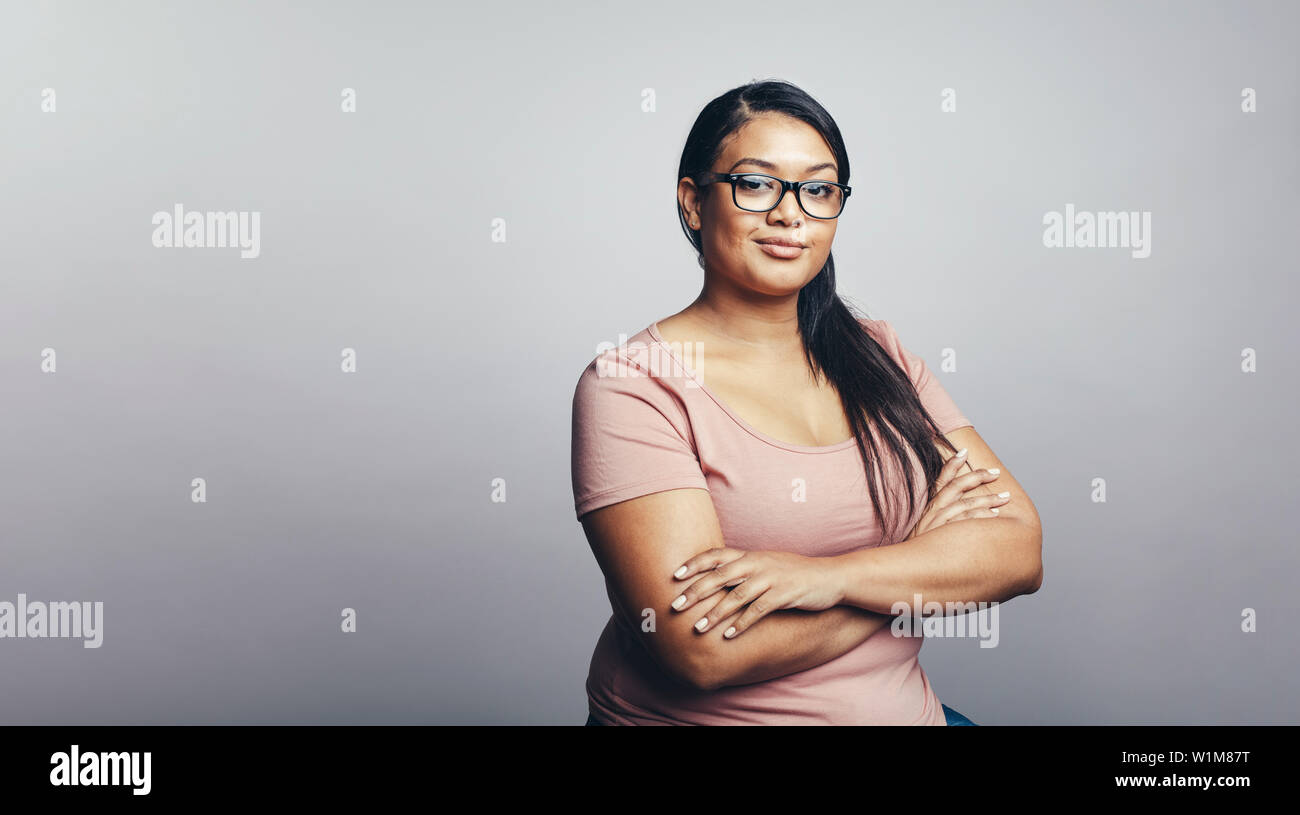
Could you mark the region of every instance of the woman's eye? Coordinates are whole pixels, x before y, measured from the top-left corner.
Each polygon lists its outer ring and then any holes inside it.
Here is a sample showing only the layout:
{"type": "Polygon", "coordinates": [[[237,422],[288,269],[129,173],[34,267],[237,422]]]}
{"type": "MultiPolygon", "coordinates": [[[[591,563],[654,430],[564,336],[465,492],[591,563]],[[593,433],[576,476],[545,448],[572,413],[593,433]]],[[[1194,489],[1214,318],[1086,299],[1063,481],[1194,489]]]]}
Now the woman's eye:
{"type": "Polygon", "coordinates": [[[825,184],[809,185],[804,187],[804,193],[813,195],[815,197],[827,197],[831,194],[832,186],[825,184]]]}
{"type": "Polygon", "coordinates": [[[769,188],[772,185],[768,179],[757,177],[743,177],[737,181],[741,186],[743,190],[750,191],[756,191],[769,188]]]}

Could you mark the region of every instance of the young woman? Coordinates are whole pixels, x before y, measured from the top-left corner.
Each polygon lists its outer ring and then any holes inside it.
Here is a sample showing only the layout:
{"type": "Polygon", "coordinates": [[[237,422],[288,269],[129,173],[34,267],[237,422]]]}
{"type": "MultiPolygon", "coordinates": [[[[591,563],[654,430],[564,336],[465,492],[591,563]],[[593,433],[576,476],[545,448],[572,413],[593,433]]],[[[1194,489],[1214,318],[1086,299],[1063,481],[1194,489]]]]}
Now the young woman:
{"type": "Polygon", "coordinates": [[[576,512],[603,573],[614,612],[593,653],[587,685],[591,724],[970,724],[939,701],[917,659],[923,637],[894,635],[894,603],[1000,602],[1038,589],[1042,580],[1040,523],[1030,499],[956,406],[921,358],[907,350],[888,321],[857,318],[836,293],[831,244],[848,195],[849,161],[838,127],[821,105],[791,83],[764,80],[736,88],[707,104],[689,134],[678,169],[678,215],[704,270],[703,288],[694,302],[592,361],[577,383],[573,407],[573,482],[576,512]]]}

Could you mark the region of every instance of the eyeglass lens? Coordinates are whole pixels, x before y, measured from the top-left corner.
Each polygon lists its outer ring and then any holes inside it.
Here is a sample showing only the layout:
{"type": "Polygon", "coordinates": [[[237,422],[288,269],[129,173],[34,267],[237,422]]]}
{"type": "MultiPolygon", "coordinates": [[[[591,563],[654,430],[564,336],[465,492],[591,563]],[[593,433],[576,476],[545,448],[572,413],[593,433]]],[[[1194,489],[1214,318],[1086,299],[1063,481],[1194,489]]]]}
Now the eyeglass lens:
{"type": "MultiPolygon", "coordinates": [[[[769,177],[758,175],[746,175],[736,179],[734,187],[736,205],[744,209],[754,211],[767,211],[774,207],[782,190],[780,183],[769,177]]],[[[819,218],[833,218],[839,214],[843,206],[843,191],[833,184],[811,181],[803,183],[798,197],[808,215],[819,218]]]]}

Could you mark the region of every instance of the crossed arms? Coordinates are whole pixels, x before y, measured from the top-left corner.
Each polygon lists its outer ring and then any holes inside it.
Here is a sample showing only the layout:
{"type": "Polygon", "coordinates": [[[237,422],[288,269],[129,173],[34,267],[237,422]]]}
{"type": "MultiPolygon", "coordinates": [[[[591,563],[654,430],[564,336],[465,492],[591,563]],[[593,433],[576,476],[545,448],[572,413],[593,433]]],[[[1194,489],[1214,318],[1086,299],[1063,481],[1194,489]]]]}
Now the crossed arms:
{"type": "Polygon", "coordinates": [[[838,603],[824,610],[784,609],[769,613],[742,635],[727,639],[724,634],[745,610],[739,608],[716,621],[709,616],[712,609],[725,601],[728,593],[720,590],[678,614],[671,605],[691,581],[674,579],[674,571],[696,555],[726,545],[709,493],[699,489],[678,489],[654,493],[595,510],[582,517],[582,523],[592,550],[616,597],[616,612],[639,619],[641,609],[655,609],[656,631],[645,635],[645,645],[668,673],[696,689],[707,690],[762,681],[817,666],[850,651],[893,620],[890,610],[896,601],[910,604],[918,593],[924,603],[1002,601],[1038,590],[1042,579],[1040,522],[1032,501],[974,429],[966,426],[946,435],[954,449],[968,448],[967,459],[973,469],[1000,468],[997,489],[1012,493],[996,518],[973,518],[935,528],[902,542],[817,560],[816,576],[833,586],[838,603]],[[707,629],[700,633],[694,625],[702,617],[710,617],[707,629]]]}

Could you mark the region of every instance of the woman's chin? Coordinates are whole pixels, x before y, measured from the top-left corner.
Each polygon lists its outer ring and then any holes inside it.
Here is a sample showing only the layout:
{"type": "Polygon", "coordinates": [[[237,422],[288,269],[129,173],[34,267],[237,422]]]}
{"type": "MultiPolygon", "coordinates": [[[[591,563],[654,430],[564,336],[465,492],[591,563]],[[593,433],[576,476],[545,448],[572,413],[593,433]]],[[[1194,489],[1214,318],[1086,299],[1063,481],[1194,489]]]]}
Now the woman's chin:
{"type": "Polygon", "coordinates": [[[791,269],[780,272],[774,272],[770,269],[754,269],[747,279],[749,287],[759,293],[771,296],[785,296],[796,294],[816,276],[805,268],[791,269]]]}

